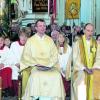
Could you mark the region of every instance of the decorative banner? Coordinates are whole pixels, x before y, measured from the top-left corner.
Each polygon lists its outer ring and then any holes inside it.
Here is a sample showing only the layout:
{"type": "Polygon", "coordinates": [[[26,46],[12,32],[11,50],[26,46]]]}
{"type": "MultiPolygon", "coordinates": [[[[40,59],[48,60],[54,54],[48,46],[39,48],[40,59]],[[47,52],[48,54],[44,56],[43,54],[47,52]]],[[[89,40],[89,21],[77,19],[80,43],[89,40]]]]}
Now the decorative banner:
{"type": "Polygon", "coordinates": [[[66,11],[65,16],[65,18],[70,19],[78,19],[79,18],[80,8],[80,0],[66,0],[65,11],[66,11]]]}
{"type": "Polygon", "coordinates": [[[56,17],[56,11],[57,1],[55,0],[48,0],[48,10],[49,16],[51,14],[55,14],[56,17]]]}
{"type": "Polygon", "coordinates": [[[56,16],[57,12],[56,14],[57,10],[56,12],[57,8],[56,10],[57,5],[57,1],[55,0],[48,0],[48,14],[50,15],[51,19],[51,23],[54,23],[55,18],[56,20],[56,16]]]}
{"type": "Polygon", "coordinates": [[[48,0],[32,0],[32,12],[48,12],[48,0]]]}
{"type": "Polygon", "coordinates": [[[55,0],[53,0],[53,13],[56,18],[56,7],[57,1],[55,0]]]}
{"type": "Polygon", "coordinates": [[[49,15],[53,14],[53,0],[48,0],[48,13],[49,15]]]}

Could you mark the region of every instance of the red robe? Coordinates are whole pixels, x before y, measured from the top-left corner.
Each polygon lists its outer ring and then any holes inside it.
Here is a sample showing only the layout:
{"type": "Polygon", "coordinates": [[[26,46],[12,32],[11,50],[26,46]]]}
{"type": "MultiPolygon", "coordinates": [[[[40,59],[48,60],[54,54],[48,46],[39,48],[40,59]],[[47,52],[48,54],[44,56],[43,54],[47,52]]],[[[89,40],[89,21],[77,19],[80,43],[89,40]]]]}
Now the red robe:
{"type": "Polygon", "coordinates": [[[12,78],[12,69],[8,66],[7,65],[7,61],[6,63],[7,59],[7,56],[9,52],[9,48],[5,46],[2,46],[0,49],[0,63],[3,63],[4,64],[4,68],[1,68],[0,70],[0,74],[1,80],[0,80],[2,84],[1,86],[3,86],[0,88],[5,89],[11,87],[12,85],[11,76],[12,78]]]}

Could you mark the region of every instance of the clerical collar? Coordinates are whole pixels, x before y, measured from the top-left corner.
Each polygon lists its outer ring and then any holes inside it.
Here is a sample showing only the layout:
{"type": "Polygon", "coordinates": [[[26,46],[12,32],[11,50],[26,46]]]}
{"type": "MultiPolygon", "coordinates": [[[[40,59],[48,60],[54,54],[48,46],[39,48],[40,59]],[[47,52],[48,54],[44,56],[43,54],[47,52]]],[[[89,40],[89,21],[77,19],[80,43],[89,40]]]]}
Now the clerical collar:
{"type": "Polygon", "coordinates": [[[4,44],[1,48],[0,46],[0,50],[3,50],[5,46],[4,44]]]}
{"type": "Polygon", "coordinates": [[[22,44],[19,39],[18,42],[20,46],[24,46],[26,44],[22,44]]]}

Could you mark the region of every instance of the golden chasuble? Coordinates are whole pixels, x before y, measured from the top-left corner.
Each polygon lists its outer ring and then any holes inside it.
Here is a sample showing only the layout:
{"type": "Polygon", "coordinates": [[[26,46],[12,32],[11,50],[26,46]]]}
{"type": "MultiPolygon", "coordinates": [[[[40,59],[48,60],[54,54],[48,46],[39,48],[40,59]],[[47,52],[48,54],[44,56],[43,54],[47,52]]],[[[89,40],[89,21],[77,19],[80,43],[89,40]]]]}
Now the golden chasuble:
{"type": "Polygon", "coordinates": [[[20,66],[20,71],[21,71],[29,67],[30,66],[34,66],[38,64],[41,65],[51,67],[55,66],[58,62],[58,52],[56,46],[53,41],[49,36],[45,35],[43,36],[45,37],[41,38],[36,34],[35,35],[28,39],[26,44],[25,45],[21,59],[20,64],[21,68],[20,66]]]}
{"type": "MultiPolygon", "coordinates": [[[[83,35],[80,40],[79,44],[80,50],[80,55],[81,53],[80,57],[81,55],[81,61],[84,65],[85,66],[90,69],[92,69],[95,59],[96,53],[96,41],[92,38],[91,37],[90,44],[90,53],[88,56],[88,46],[86,42],[86,38],[85,35],[83,35]]],[[[92,100],[92,93],[93,85],[92,87],[93,81],[93,75],[92,74],[90,75],[86,73],[85,75],[85,79],[87,88],[87,100],[92,100]]]]}

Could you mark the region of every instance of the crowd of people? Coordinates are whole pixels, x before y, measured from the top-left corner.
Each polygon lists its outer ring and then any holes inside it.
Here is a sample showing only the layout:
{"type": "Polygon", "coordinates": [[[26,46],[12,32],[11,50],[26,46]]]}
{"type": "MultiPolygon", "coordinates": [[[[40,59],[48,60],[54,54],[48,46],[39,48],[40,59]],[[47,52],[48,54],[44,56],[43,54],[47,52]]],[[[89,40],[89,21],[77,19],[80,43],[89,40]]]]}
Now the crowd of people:
{"type": "Polygon", "coordinates": [[[93,37],[94,29],[94,28],[93,24],[89,23],[87,23],[84,27],[74,26],[73,28],[70,26],[62,25],[61,27],[57,24],[55,23],[47,26],[44,20],[43,19],[39,19],[34,23],[29,23],[26,27],[20,28],[16,31],[12,26],[12,31],[11,29],[12,34],[9,38],[9,36],[4,36],[1,29],[0,34],[0,75],[2,83],[2,96],[6,96],[10,95],[14,96],[18,96],[18,90],[19,86],[18,85],[19,81],[18,79],[19,73],[21,73],[22,79],[22,100],[66,100],[67,95],[69,98],[70,96],[70,100],[91,100],[95,98],[98,99],[100,96],[97,97],[93,96],[93,71],[99,69],[100,63],[100,53],[99,55],[100,47],[100,34],[96,36],[95,40],[93,37]],[[84,94],[84,98],[82,98],[83,93],[84,94]],[[72,83],[72,89],[71,86],[71,81],[72,83]]]}

